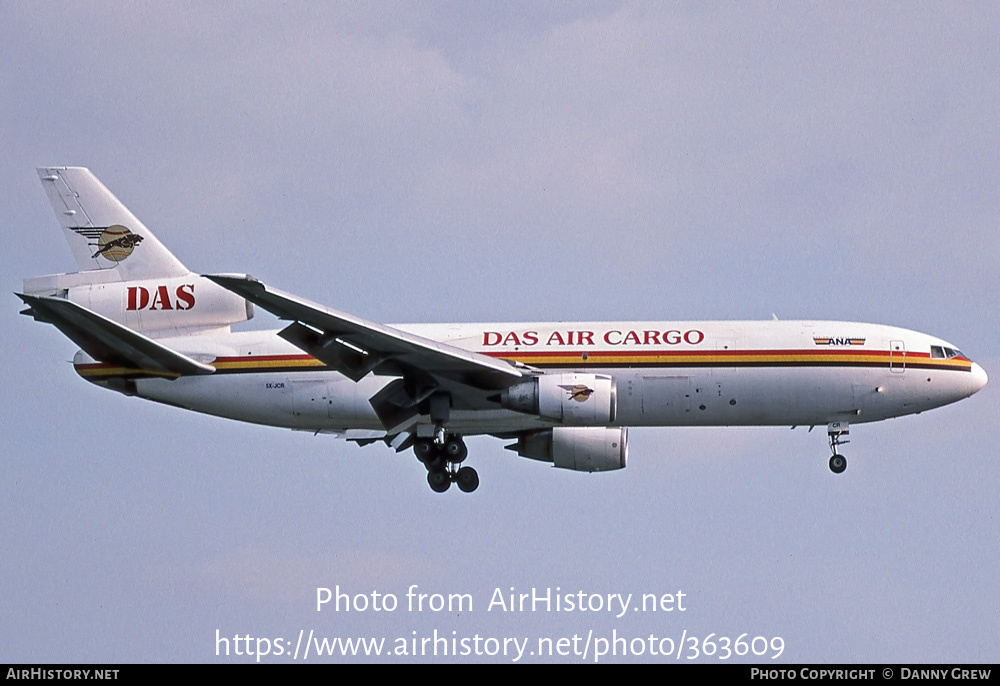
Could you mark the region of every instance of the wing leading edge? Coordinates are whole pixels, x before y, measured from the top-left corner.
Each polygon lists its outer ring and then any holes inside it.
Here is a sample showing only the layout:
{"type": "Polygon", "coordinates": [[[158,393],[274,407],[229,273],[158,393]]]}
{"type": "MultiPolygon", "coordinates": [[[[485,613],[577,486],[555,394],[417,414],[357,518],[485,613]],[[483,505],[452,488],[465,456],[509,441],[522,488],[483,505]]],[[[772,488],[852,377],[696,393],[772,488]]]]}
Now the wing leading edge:
{"type": "Polygon", "coordinates": [[[522,380],[526,373],[507,362],[445,344],[328,308],[270,287],[254,279],[242,276],[205,275],[211,280],[282,319],[293,322],[278,333],[281,337],[354,381],[358,381],[370,373],[400,377],[369,400],[386,428],[398,428],[414,416],[425,412],[427,402],[440,391],[450,394],[452,406],[456,403],[497,407],[485,398],[522,380]]]}

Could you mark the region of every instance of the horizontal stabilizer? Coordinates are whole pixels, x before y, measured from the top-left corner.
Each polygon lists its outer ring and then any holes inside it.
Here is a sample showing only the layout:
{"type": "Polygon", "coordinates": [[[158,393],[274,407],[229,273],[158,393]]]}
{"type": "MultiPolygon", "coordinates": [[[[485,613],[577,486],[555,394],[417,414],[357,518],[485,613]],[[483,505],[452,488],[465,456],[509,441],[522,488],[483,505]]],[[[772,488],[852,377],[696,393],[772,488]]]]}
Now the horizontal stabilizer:
{"type": "Polygon", "coordinates": [[[51,323],[83,349],[91,357],[101,362],[173,375],[201,375],[214,373],[215,368],[166,347],[151,339],[71,301],[54,297],[17,294],[30,308],[30,312],[36,320],[51,323]]]}

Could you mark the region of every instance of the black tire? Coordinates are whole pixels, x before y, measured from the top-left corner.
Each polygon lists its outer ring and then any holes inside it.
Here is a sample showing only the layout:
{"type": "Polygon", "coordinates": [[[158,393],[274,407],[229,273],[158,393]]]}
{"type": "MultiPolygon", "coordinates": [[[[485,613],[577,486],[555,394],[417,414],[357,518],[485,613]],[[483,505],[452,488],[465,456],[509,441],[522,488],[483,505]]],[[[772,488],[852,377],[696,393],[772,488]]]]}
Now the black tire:
{"type": "Polygon", "coordinates": [[[428,439],[418,439],[413,446],[414,453],[419,461],[426,464],[436,455],[437,450],[432,440],[428,439]]]}
{"type": "Polygon", "coordinates": [[[448,463],[443,453],[436,450],[432,457],[424,463],[429,472],[445,472],[447,468],[448,463]]]}
{"type": "Polygon", "coordinates": [[[456,473],[455,480],[460,490],[467,493],[475,491],[479,485],[479,479],[477,471],[470,467],[463,467],[456,473]]]}
{"type": "Polygon", "coordinates": [[[830,458],[829,465],[830,470],[835,474],[839,474],[845,471],[847,467],[847,460],[843,455],[835,454],[830,458]]]}
{"type": "Polygon", "coordinates": [[[445,444],[443,450],[445,456],[448,461],[452,463],[458,464],[464,461],[468,455],[468,450],[464,442],[461,438],[451,438],[445,444]]]}
{"type": "Polygon", "coordinates": [[[451,484],[451,477],[446,471],[429,471],[427,477],[428,484],[432,490],[438,493],[442,493],[448,490],[451,484]]]}

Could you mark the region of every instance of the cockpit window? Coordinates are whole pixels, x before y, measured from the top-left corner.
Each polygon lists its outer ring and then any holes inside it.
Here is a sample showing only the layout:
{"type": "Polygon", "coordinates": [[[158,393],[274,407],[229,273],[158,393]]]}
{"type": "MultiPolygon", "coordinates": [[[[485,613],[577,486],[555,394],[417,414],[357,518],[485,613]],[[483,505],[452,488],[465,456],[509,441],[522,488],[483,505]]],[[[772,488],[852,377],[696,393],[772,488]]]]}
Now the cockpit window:
{"type": "Polygon", "coordinates": [[[957,357],[964,357],[964,355],[959,351],[953,348],[941,346],[937,346],[931,345],[930,358],[933,359],[949,359],[957,357]]]}

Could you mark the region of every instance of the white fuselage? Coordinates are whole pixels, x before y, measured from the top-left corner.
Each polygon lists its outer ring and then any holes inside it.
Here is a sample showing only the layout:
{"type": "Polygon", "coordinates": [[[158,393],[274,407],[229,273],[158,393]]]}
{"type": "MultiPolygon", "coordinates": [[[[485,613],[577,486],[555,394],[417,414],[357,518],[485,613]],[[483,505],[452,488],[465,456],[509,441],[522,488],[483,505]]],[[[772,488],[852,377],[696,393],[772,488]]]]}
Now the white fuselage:
{"type": "MultiPolygon", "coordinates": [[[[819,321],[442,324],[399,325],[394,328],[454,346],[549,372],[581,372],[613,377],[618,407],[611,426],[821,425],[834,421],[869,422],[925,411],[970,396],[986,383],[986,373],[945,341],[913,331],[881,325],[819,321]]],[[[330,432],[385,430],[368,401],[394,377],[368,375],[355,383],[267,330],[222,334],[206,334],[160,339],[164,345],[216,367],[215,374],[171,379],[139,374],[133,376],[134,392],[141,397],[205,413],[265,425],[330,432]]],[[[458,397],[448,423],[451,430],[465,435],[509,433],[553,426],[553,421],[504,408],[464,410],[458,397]]],[[[80,355],[76,361],[79,373],[98,384],[120,375],[122,371],[80,355]]],[[[421,417],[416,424],[431,424],[429,417],[421,417]]]]}
{"type": "Polygon", "coordinates": [[[85,167],[46,167],[37,171],[75,258],[79,271],[27,279],[19,296],[34,319],[52,324],[81,347],[74,364],[80,376],[113,390],[204,413],[265,425],[328,433],[365,444],[381,440],[399,451],[409,448],[426,468],[430,489],[443,493],[454,483],[467,493],[479,487],[478,473],[462,463],[469,454],[463,436],[489,434],[514,442],[505,446],[521,456],[575,471],[613,471],[627,466],[628,426],[825,425],[832,452],[830,470],[843,473],[847,461],[837,452],[850,425],[921,412],[971,396],[987,382],[985,371],[945,341],[901,328],[849,322],[764,321],[522,323],[386,325],[328,307],[269,286],[245,274],[193,274],[85,167]],[[282,330],[232,333],[229,327],[252,318],[255,306],[289,323],[282,330]]]}

